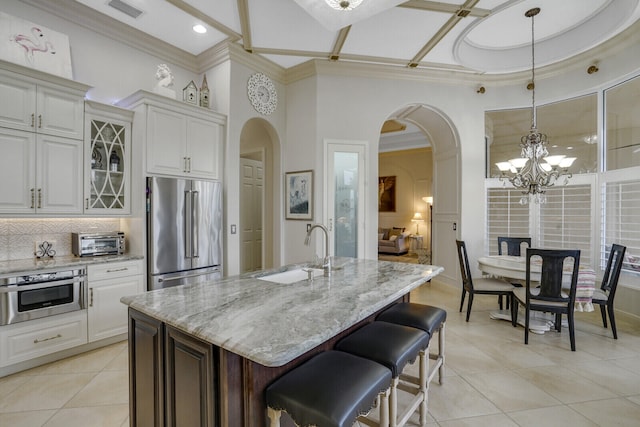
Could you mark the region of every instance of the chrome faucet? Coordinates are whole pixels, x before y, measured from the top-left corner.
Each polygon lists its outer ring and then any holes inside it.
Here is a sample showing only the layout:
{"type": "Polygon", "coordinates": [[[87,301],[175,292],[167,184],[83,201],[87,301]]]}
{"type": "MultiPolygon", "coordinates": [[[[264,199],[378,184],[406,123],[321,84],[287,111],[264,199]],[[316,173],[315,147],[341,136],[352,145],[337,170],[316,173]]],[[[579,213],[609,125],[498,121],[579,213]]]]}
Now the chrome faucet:
{"type": "Polygon", "coordinates": [[[304,244],[308,246],[310,243],[310,239],[312,231],[316,228],[320,228],[324,232],[325,236],[325,256],[323,259],[323,263],[322,265],[324,273],[324,277],[331,277],[331,260],[329,254],[329,234],[327,229],[324,225],[318,224],[313,224],[307,232],[304,244]]]}

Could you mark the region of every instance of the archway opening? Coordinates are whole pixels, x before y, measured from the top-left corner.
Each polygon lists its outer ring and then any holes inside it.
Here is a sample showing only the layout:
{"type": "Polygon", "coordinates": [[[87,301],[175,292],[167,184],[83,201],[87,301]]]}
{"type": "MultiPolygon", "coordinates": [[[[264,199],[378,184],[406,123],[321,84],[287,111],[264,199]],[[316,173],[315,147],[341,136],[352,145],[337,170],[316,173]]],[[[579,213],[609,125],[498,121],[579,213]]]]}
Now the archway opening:
{"type": "Polygon", "coordinates": [[[279,227],[276,223],[279,214],[280,186],[276,183],[281,170],[278,162],[280,146],[279,139],[273,127],[268,121],[258,118],[252,118],[245,123],[240,134],[240,158],[239,177],[240,183],[239,206],[240,218],[238,228],[240,243],[239,252],[241,273],[274,267],[280,260],[279,252],[280,248],[278,234],[279,227]]]}

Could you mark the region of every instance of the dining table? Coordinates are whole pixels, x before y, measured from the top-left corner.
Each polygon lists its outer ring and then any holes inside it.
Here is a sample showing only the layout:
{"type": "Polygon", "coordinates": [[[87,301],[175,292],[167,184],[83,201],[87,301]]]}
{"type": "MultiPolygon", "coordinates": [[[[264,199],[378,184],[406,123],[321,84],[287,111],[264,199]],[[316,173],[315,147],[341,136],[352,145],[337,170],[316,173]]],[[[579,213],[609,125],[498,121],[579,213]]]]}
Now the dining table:
{"type": "MultiPolygon", "coordinates": [[[[478,268],[485,274],[506,279],[513,283],[518,283],[525,287],[526,275],[526,257],[522,256],[502,255],[490,255],[478,258],[478,268]]],[[[594,312],[592,297],[595,290],[596,275],[594,270],[590,265],[580,264],[578,274],[578,278],[576,290],[575,312],[594,312]]],[[[537,333],[543,333],[552,327],[553,319],[542,313],[536,313],[536,316],[530,319],[530,331],[537,333]]],[[[533,258],[531,268],[531,281],[540,282],[541,268],[541,263],[539,259],[533,258]]],[[[564,267],[563,282],[563,287],[570,288],[573,266],[568,264],[564,267]]],[[[511,320],[511,313],[507,310],[500,310],[489,313],[492,318],[497,319],[511,320]]],[[[523,315],[518,321],[524,323],[523,315]]]]}

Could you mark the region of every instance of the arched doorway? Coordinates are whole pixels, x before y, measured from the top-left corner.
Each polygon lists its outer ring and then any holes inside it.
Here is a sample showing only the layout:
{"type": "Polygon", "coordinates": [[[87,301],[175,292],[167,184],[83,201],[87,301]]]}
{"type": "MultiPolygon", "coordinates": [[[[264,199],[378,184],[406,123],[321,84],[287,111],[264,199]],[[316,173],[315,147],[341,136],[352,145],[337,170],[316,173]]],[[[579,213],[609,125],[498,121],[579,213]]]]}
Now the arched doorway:
{"type": "MultiPolygon", "coordinates": [[[[439,276],[441,280],[455,284],[458,270],[455,240],[458,236],[459,224],[461,215],[460,148],[459,139],[456,129],[448,117],[439,110],[424,104],[410,104],[396,110],[388,116],[387,120],[410,123],[422,132],[432,149],[433,168],[431,188],[431,195],[433,202],[430,212],[432,216],[431,223],[432,264],[445,267],[445,272],[439,276]]],[[[422,194],[416,194],[421,200],[422,194]]]]}
{"type": "Polygon", "coordinates": [[[239,204],[240,218],[238,228],[240,243],[239,252],[241,273],[274,267],[279,261],[278,226],[275,220],[279,214],[280,187],[277,182],[280,175],[280,167],[279,163],[280,149],[279,139],[272,125],[264,119],[256,118],[247,121],[243,127],[240,136],[240,154],[239,179],[240,185],[239,204]]]}

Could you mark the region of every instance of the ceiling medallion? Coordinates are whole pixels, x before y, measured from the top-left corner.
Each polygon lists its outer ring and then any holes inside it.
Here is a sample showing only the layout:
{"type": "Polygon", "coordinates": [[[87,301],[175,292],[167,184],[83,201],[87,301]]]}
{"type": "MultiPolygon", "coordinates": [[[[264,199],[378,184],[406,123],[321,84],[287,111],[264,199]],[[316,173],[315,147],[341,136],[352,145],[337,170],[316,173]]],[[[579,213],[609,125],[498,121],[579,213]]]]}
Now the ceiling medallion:
{"type": "Polygon", "coordinates": [[[361,4],[363,0],[350,0],[352,1],[344,0],[324,0],[331,8],[338,10],[342,10],[346,11],[353,10],[361,4]]]}
{"type": "Polygon", "coordinates": [[[565,176],[565,185],[572,174],[567,171],[575,159],[564,155],[549,156],[547,148],[547,135],[538,131],[535,98],[535,51],[534,18],[540,11],[539,7],[526,11],[525,16],[531,19],[531,37],[532,77],[531,81],[532,99],[532,119],[529,134],[522,137],[520,145],[521,149],[521,158],[511,159],[507,162],[500,162],[496,164],[501,172],[500,180],[509,180],[515,188],[521,190],[523,195],[520,201],[521,205],[527,204],[530,198],[536,203],[546,203],[546,190],[555,184],[560,177],[565,176]],[[513,176],[507,175],[508,170],[513,176]]]}
{"type": "Polygon", "coordinates": [[[273,83],[269,77],[262,73],[255,73],[248,79],[247,90],[248,98],[256,111],[264,115],[269,115],[273,113],[277,106],[277,92],[273,83]]]}

